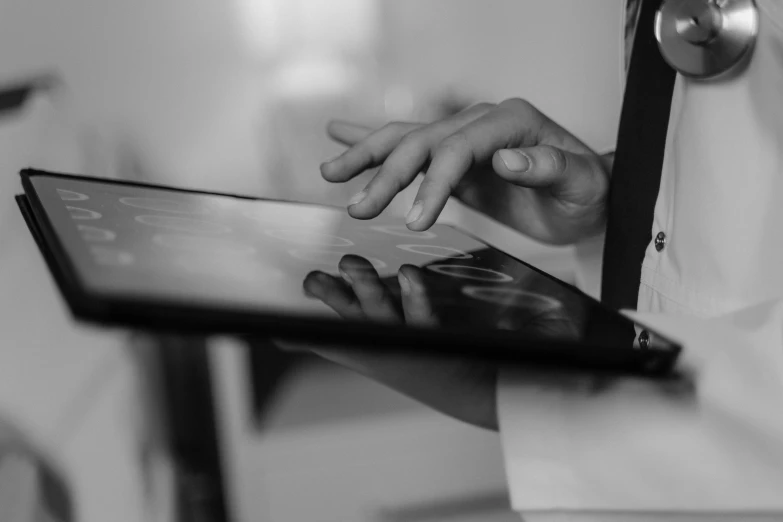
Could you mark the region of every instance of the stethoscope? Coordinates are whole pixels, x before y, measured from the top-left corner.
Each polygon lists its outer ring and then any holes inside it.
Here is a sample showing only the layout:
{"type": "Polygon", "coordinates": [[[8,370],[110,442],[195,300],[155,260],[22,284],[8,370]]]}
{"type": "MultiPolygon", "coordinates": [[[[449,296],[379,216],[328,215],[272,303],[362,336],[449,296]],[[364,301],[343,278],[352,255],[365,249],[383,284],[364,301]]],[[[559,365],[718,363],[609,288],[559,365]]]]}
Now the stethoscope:
{"type": "Polygon", "coordinates": [[[754,0],[665,0],[655,16],[655,35],[661,52],[667,63],[684,76],[695,79],[705,80],[737,75],[747,64],[753,52],[759,29],[759,12],[754,0]]]}

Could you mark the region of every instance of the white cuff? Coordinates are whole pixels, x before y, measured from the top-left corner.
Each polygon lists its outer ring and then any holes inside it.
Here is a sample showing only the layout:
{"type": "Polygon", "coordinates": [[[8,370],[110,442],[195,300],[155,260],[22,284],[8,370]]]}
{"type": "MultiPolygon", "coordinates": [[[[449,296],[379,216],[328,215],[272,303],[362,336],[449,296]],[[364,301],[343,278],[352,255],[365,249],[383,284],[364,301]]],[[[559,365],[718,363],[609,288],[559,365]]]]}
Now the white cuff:
{"type": "Polygon", "coordinates": [[[626,378],[610,380],[584,375],[567,375],[531,370],[504,373],[499,384],[498,412],[512,506],[528,520],[592,520],[585,515],[606,520],[610,514],[645,515],[641,520],[678,514],[677,520],[697,520],[696,515],[717,519],[716,514],[731,520],[781,520],[783,513],[783,412],[779,404],[783,393],[780,328],[783,323],[783,304],[758,308],[756,321],[749,320],[748,311],[733,318],[709,321],[644,314],[645,323],[686,342],[689,357],[695,353],[706,361],[694,393],[657,382],[626,378]],[[752,324],[753,332],[742,330],[752,324]]]}

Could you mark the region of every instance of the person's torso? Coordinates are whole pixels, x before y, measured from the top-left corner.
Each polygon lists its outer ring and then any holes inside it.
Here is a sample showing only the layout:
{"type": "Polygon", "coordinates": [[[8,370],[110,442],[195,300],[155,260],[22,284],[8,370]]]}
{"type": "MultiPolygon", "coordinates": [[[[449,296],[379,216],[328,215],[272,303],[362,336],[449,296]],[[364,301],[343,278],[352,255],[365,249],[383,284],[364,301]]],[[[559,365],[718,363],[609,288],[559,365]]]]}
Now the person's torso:
{"type": "MultiPolygon", "coordinates": [[[[760,22],[758,39],[749,65],[740,75],[729,80],[693,81],[678,75],[675,86],[660,187],[652,230],[652,240],[648,246],[643,263],[638,304],[639,310],[712,316],[783,296],[783,0],[757,0],[760,22]],[[661,232],[666,236],[662,250],[656,248],[655,239],[661,232]]],[[[637,27],[636,32],[653,28],[637,27]]]]}

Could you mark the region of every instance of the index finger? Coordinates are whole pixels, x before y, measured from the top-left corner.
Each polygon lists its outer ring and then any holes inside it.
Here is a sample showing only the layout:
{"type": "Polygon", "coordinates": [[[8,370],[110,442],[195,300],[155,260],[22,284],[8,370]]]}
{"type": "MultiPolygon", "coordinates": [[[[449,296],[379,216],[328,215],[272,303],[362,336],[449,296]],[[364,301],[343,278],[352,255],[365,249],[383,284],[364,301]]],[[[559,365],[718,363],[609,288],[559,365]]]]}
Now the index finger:
{"type": "MultiPolygon", "coordinates": [[[[395,149],[406,134],[419,126],[419,124],[402,122],[392,122],[379,129],[366,134],[352,145],[339,156],[321,165],[322,176],[329,181],[340,182],[349,180],[368,169],[376,167],[384,162],[391,152],[395,149]]],[[[351,124],[339,123],[330,126],[330,133],[338,136],[348,142],[358,138],[364,132],[363,128],[351,124]]]]}
{"type": "Polygon", "coordinates": [[[331,120],[327,126],[327,133],[329,137],[338,142],[347,146],[352,146],[369,136],[374,130],[370,127],[342,120],[331,120]]]}
{"type": "Polygon", "coordinates": [[[445,206],[449,197],[456,188],[463,177],[474,165],[489,162],[496,150],[537,144],[544,116],[531,105],[521,101],[514,100],[502,103],[492,110],[443,140],[437,148],[408,218],[408,226],[411,230],[420,231],[431,227],[445,206]]]}

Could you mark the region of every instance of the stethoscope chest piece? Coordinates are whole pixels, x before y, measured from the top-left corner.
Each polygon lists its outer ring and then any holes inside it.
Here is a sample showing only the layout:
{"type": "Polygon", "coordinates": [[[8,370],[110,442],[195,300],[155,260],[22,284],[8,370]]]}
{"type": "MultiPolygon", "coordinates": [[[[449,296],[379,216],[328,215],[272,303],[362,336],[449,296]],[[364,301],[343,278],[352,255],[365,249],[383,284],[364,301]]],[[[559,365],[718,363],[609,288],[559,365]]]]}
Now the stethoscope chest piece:
{"type": "Polygon", "coordinates": [[[731,74],[746,64],[751,54],[758,34],[759,20],[758,11],[754,0],[666,0],[656,14],[655,33],[661,53],[666,61],[682,75],[697,79],[708,79],[731,74]]]}

